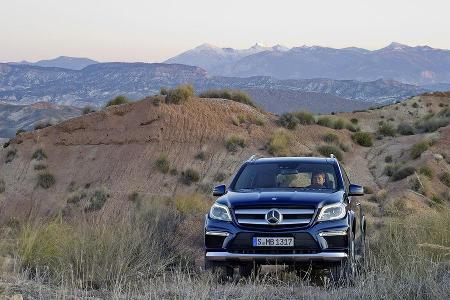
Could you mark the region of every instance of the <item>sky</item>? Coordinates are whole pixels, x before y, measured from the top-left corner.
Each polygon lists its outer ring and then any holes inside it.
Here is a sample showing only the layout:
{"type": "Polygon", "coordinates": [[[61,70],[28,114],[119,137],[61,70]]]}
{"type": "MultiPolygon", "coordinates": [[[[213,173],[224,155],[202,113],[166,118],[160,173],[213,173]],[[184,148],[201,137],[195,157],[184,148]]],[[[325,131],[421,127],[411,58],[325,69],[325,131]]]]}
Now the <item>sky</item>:
{"type": "Polygon", "coordinates": [[[413,46],[426,45],[436,48],[450,49],[450,0],[270,0],[126,0],[0,0],[0,62],[27,60],[32,61],[53,58],[61,55],[91,58],[100,61],[130,61],[159,62],[204,43],[209,43],[222,47],[247,48],[258,42],[269,46],[280,44],[290,47],[306,45],[310,46],[317,45],[339,48],[354,46],[369,49],[379,49],[394,41],[413,46]]]}

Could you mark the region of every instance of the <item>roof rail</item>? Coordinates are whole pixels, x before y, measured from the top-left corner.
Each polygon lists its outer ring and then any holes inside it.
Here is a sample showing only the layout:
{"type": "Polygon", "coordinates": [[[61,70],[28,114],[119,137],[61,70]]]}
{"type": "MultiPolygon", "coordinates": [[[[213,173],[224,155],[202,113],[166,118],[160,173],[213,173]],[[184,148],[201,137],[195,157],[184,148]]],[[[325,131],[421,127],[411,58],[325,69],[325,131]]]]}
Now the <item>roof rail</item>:
{"type": "Polygon", "coordinates": [[[258,159],[258,155],[255,154],[253,155],[246,161],[251,162],[256,161],[258,159]]]}
{"type": "Polygon", "coordinates": [[[335,155],[332,153],[330,154],[330,158],[336,159],[335,155]]]}

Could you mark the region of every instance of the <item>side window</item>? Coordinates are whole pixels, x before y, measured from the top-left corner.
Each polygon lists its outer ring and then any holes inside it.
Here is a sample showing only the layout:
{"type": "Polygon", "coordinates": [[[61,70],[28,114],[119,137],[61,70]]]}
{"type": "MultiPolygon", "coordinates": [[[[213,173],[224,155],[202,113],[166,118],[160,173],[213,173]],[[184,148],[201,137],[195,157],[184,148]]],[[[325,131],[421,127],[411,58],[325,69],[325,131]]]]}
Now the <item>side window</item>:
{"type": "Polygon", "coordinates": [[[348,192],[349,187],[350,183],[349,179],[345,170],[342,166],[341,169],[342,171],[344,182],[346,192],[348,192]]]}

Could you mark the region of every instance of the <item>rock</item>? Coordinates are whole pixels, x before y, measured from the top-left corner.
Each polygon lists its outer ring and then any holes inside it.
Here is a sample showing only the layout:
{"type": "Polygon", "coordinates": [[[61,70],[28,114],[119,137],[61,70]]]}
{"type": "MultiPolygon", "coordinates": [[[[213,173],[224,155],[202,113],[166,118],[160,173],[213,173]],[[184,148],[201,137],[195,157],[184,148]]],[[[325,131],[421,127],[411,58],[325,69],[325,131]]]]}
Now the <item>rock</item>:
{"type": "Polygon", "coordinates": [[[434,154],[434,156],[435,160],[439,161],[443,160],[444,157],[440,154],[434,154]]]}
{"type": "Polygon", "coordinates": [[[23,298],[22,294],[16,294],[12,296],[8,299],[13,300],[23,300],[23,298]]]}

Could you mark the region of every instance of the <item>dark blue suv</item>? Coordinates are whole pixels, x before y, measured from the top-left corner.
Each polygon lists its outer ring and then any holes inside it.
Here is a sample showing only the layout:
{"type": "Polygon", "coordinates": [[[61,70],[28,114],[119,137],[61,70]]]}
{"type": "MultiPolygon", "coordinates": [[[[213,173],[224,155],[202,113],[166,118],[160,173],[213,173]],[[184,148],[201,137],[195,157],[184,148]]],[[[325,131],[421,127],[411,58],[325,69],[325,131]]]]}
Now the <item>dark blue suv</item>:
{"type": "Polygon", "coordinates": [[[259,270],[262,264],[287,264],[301,272],[320,270],[328,270],[333,279],[340,279],[354,273],[356,252],[355,245],[363,250],[365,231],[365,221],[359,206],[352,198],[363,194],[363,186],[351,184],[341,164],[334,158],[303,157],[259,158],[254,156],[242,165],[228,187],[221,185],[214,188],[213,196],[220,196],[213,205],[205,219],[205,268],[220,271],[225,276],[232,276],[235,267],[239,267],[241,276],[247,276],[259,270]]]}

